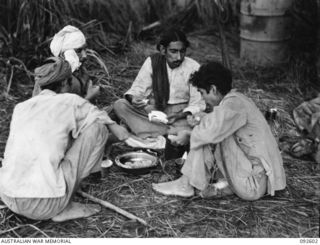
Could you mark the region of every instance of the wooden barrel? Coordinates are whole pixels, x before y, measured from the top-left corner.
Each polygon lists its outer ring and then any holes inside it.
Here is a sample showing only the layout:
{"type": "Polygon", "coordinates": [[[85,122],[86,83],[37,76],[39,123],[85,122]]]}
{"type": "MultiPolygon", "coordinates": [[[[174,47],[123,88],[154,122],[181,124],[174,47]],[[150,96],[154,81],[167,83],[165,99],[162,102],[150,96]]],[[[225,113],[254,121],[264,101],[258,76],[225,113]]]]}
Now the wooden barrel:
{"type": "Polygon", "coordinates": [[[240,10],[240,36],[241,40],[240,45],[240,57],[247,60],[251,63],[264,66],[270,66],[286,62],[288,59],[288,41],[290,38],[290,18],[286,13],[292,3],[292,0],[242,0],[240,10]]]}

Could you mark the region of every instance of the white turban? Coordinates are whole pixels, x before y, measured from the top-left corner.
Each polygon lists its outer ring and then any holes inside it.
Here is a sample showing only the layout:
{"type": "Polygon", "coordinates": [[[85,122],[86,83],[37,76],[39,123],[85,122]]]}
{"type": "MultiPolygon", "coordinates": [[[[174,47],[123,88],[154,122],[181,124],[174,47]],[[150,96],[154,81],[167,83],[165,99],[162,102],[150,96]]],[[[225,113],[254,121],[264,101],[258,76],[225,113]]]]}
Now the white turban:
{"type": "Polygon", "coordinates": [[[67,26],[66,26],[56,34],[54,36],[52,40],[50,45],[50,49],[53,55],[57,57],[61,54],[63,53],[65,55],[65,59],[70,63],[72,70],[72,72],[78,68],[79,68],[81,64],[78,56],[74,50],[83,47],[86,43],[86,39],[83,33],[77,28],[73,26],[69,25],[67,26]]]}

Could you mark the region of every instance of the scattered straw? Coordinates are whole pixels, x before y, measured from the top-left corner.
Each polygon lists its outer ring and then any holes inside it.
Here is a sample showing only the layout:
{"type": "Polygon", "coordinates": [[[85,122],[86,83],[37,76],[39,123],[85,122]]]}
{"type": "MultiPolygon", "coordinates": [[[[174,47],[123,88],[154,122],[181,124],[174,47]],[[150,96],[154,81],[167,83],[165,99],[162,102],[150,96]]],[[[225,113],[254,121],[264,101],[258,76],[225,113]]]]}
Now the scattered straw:
{"type": "MultiPolygon", "coordinates": [[[[102,180],[96,177],[91,176],[83,181],[82,187],[87,193],[112,203],[133,213],[147,222],[150,226],[144,229],[137,224],[130,222],[124,217],[106,208],[102,208],[101,212],[89,218],[69,221],[57,224],[50,221],[36,222],[14,214],[8,209],[0,209],[0,236],[11,237],[68,237],[72,238],[81,237],[236,237],[319,237],[319,198],[320,176],[315,163],[309,159],[297,159],[290,156],[284,149],[282,153],[287,179],[287,189],[277,192],[275,197],[267,196],[257,201],[251,202],[244,201],[235,196],[213,199],[167,197],[154,192],[150,184],[159,182],[165,174],[160,166],[151,173],[140,176],[134,176],[124,173],[116,166],[112,166],[108,178],[102,180]]],[[[294,88],[283,70],[270,70],[258,69],[249,65],[241,63],[237,58],[233,57],[234,86],[254,100],[262,111],[276,107],[279,113],[278,121],[270,123],[279,142],[291,144],[295,138],[297,132],[291,117],[291,110],[305,98],[294,88]]],[[[94,81],[103,86],[102,92],[98,99],[97,104],[101,108],[109,105],[117,99],[122,97],[124,92],[129,88],[145,58],[155,50],[151,44],[133,43],[131,51],[125,55],[114,56],[104,55],[100,57],[108,68],[108,72],[97,62],[89,62],[89,71],[94,81]]],[[[24,91],[31,92],[31,87],[23,90],[13,86],[11,91],[18,99],[12,101],[0,100],[0,157],[2,156],[9,131],[9,125],[14,105],[30,96],[24,91]]],[[[202,63],[207,60],[220,55],[214,36],[192,35],[191,40],[191,48],[188,53],[202,63]]],[[[165,168],[168,176],[174,179],[178,177],[178,172],[173,165],[165,168]]],[[[75,201],[84,202],[91,202],[82,197],[75,196],[75,201]]],[[[7,88],[4,83],[0,90],[7,88]]]]}

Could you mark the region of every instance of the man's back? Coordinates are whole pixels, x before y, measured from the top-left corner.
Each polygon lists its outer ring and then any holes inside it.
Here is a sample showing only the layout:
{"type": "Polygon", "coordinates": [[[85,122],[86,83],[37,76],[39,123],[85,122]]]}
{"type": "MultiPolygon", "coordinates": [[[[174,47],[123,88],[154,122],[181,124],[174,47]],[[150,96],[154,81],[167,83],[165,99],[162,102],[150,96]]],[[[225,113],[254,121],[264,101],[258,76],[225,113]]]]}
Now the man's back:
{"type": "Polygon", "coordinates": [[[225,97],[221,103],[228,104],[231,108],[233,104],[235,110],[245,114],[246,123],[235,132],[234,136],[237,143],[246,156],[252,161],[257,161],[254,159],[259,159],[265,170],[269,178],[269,185],[268,192],[274,194],[275,190],[283,189],[286,184],[282,158],[276,141],[267,122],[262,114],[253,101],[241,93],[232,92],[225,97]]]}
{"type": "Polygon", "coordinates": [[[82,98],[76,95],[67,93],[63,94],[57,94],[49,90],[45,90],[38,95],[17,105],[13,113],[10,129],[10,133],[4,156],[3,166],[0,170],[0,186],[5,194],[12,197],[55,197],[62,196],[65,191],[65,183],[62,170],[59,165],[65,154],[68,148],[71,138],[77,138],[81,131],[92,122],[100,117],[104,119],[108,118],[106,113],[98,111],[95,107],[82,98]]]}

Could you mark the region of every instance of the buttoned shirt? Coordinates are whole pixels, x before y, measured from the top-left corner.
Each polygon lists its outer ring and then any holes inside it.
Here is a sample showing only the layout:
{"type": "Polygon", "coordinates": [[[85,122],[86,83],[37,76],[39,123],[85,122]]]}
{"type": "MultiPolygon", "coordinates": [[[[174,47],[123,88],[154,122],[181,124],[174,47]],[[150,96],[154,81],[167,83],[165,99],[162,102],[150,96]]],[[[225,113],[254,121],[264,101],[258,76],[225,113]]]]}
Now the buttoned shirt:
{"type": "Polygon", "coordinates": [[[61,94],[57,94],[49,90],[43,90],[40,94],[16,105],[12,117],[10,128],[10,132],[4,155],[3,165],[0,169],[0,191],[9,197],[26,198],[49,198],[60,197],[65,194],[66,186],[62,168],[59,163],[64,157],[72,138],[76,139],[84,130],[94,122],[105,124],[113,124],[107,113],[100,110],[78,95],[67,93],[61,94]]]}
{"type": "MultiPolygon", "coordinates": [[[[184,111],[185,112],[189,112],[193,114],[197,113],[205,109],[205,103],[197,89],[189,83],[189,79],[191,74],[199,69],[199,64],[194,60],[186,56],[183,61],[179,67],[172,69],[167,65],[167,69],[169,84],[169,91],[170,89],[168,104],[177,104],[186,103],[188,104],[184,111]]],[[[125,94],[129,94],[144,99],[148,97],[152,92],[152,73],[153,75],[151,60],[149,56],[145,61],[131,87],[125,94]]]]}
{"type": "MultiPolygon", "coordinates": [[[[215,106],[213,111],[202,118],[201,123],[192,130],[190,141],[190,148],[193,149],[209,144],[219,144],[228,137],[233,135],[239,146],[243,151],[249,160],[254,161],[255,158],[262,164],[268,177],[268,192],[273,196],[275,190],[281,190],[286,186],[286,182],[282,158],[276,141],[267,122],[262,114],[251,99],[242,94],[235,91],[230,91],[223,99],[218,106],[215,106]]],[[[220,157],[216,155],[216,160],[221,161],[220,157]]]]}

